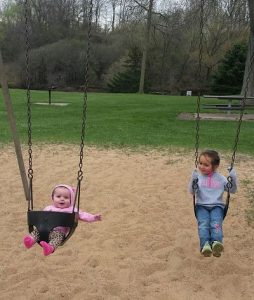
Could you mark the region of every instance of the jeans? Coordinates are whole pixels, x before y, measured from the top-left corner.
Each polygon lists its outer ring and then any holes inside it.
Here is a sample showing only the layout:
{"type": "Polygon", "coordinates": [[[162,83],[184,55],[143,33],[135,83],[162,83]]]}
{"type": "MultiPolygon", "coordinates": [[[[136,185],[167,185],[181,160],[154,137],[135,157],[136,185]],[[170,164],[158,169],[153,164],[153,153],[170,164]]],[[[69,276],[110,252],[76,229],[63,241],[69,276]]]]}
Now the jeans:
{"type": "Polygon", "coordinates": [[[222,243],[223,239],[223,233],[222,229],[223,217],[224,212],[223,208],[219,206],[211,207],[207,207],[200,205],[196,205],[196,213],[198,225],[198,231],[200,242],[200,248],[202,249],[206,242],[210,242],[208,243],[211,244],[215,241],[218,241],[222,243]]]}

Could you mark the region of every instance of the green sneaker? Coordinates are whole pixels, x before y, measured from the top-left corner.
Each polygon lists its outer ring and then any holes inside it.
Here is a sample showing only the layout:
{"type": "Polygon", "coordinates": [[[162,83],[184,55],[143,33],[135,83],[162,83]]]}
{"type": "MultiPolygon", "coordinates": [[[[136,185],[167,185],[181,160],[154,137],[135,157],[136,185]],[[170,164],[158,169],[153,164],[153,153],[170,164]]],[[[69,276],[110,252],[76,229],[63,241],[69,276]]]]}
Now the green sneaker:
{"type": "Polygon", "coordinates": [[[222,243],[217,241],[214,241],[212,245],[212,250],[213,256],[218,257],[222,256],[221,255],[222,250],[223,252],[224,247],[222,243]]]}
{"type": "Polygon", "coordinates": [[[210,257],[212,254],[212,250],[210,245],[209,242],[206,242],[201,251],[202,254],[206,257],[210,257]]]}

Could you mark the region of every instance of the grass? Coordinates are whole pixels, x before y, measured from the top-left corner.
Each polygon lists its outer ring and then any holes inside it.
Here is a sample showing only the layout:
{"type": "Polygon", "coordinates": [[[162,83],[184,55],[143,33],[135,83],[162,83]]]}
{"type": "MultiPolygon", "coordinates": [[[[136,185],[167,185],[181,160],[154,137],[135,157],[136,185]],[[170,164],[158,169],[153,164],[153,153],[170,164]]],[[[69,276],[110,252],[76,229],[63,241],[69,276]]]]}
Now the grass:
{"type": "MultiPolygon", "coordinates": [[[[90,93],[88,97],[88,105],[85,144],[109,147],[138,147],[142,146],[157,147],[168,147],[172,146],[193,149],[195,144],[195,122],[190,120],[178,120],[177,116],[182,112],[196,112],[196,97],[166,96],[153,95],[90,93]]],[[[81,119],[83,95],[79,93],[52,92],[52,102],[68,102],[69,106],[40,106],[33,103],[38,102],[48,102],[48,91],[31,91],[32,111],[32,127],[33,143],[80,143],[81,119]]],[[[231,151],[235,141],[237,121],[200,121],[200,148],[206,147],[231,151]]],[[[22,143],[27,143],[27,128],[26,95],[24,90],[15,90],[10,90],[18,129],[22,143]]],[[[254,122],[243,122],[237,151],[254,155],[254,122]]],[[[0,99],[0,140],[3,145],[12,141],[7,121],[6,113],[1,94],[0,99]]],[[[204,103],[214,103],[214,100],[205,99],[204,103]]]]}

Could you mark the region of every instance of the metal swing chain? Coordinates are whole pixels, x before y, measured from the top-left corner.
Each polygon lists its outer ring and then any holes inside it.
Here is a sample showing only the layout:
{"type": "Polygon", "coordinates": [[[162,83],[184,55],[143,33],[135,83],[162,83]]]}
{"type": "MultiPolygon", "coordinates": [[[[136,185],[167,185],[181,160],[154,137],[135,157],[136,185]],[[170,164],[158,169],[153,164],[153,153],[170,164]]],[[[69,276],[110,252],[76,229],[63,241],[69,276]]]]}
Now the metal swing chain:
{"type": "Polygon", "coordinates": [[[202,70],[203,50],[203,40],[204,36],[203,32],[204,24],[204,0],[201,0],[200,5],[200,19],[199,30],[200,35],[199,44],[199,50],[198,69],[198,76],[199,88],[197,100],[196,119],[196,133],[195,152],[195,163],[196,169],[198,164],[199,146],[199,137],[200,123],[199,125],[200,119],[200,115],[201,89],[201,74],[202,70]]]}
{"type": "MultiPolygon", "coordinates": [[[[91,46],[90,42],[91,38],[92,21],[93,1],[93,0],[90,0],[89,7],[89,15],[88,24],[87,41],[86,62],[85,69],[84,82],[84,86],[83,93],[84,91],[83,104],[82,122],[81,133],[80,154],[79,168],[78,172],[77,181],[78,179],[76,197],[78,199],[77,204],[77,208],[79,211],[80,190],[81,182],[83,178],[83,164],[85,139],[86,127],[87,104],[87,95],[88,83],[89,75],[88,77],[89,71],[90,50],[91,46]]],[[[75,201],[74,205],[75,207],[76,202],[76,198],[75,201]]]]}
{"type": "Polygon", "coordinates": [[[28,210],[33,209],[33,201],[32,182],[33,178],[32,157],[32,132],[31,111],[31,100],[30,85],[31,81],[30,74],[30,52],[29,31],[29,7],[28,0],[25,0],[24,5],[25,3],[25,32],[26,54],[26,84],[27,88],[26,92],[27,100],[27,108],[28,130],[28,148],[29,166],[28,170],[29,186],[29,193],[28,210]]]}
{"type": "MultiPolygon", "coordinates": [[[[241,129],[242,121],[246,104],[250,78],[251,72],[253,68],[254,56],[254,50],[253,52],[251,48],[250,51],[252,54],[251,53],[249,68],[248,66],[248,71],[246,79],[246,83],[244,93],[244,95],[241,101],[241,108],[239,120],[236,132],[235,145],[234,143],[232,158],[231,157],[231,162],[229,170],[231,171],[232,170],[234,166],[236,153],[239,140],[240,133],[241,129]]],[[[228,182],[227,185],[228,193],[232,185],[232,178],[233,177],[229,176],[227,178],[228,182]]]]}
{"type": "MultiPolygon", "coordinates": [[[[198,165],[199,147],[199,140],[200,120],[200,115],[201,89],[201,73],[202,69],[203,51],[203,40],[204,36],[203,32],[204,24],[204,0],[201,0],[200,5],[200,19],[199,28],[200,32],[199,47],[198,71],[198,76],[199,88],[197,100],[196,117],[196,131],[195,152],[195,166],[197,169],[198,165]]],[[[198,189],[198,179],[194,179],[193,182],[192,186],[194,191],[198,189]]]]}

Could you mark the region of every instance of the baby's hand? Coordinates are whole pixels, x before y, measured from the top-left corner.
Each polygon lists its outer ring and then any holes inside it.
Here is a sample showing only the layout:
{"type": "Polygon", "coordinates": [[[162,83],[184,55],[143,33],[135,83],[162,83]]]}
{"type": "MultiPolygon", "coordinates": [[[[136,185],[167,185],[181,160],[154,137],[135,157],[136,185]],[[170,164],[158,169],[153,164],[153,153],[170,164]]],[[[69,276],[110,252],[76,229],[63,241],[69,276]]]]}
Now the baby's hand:
{"type": "Polygon", "coordinates": [[[101,221],[101,214],[98,214],[94,215],[94,220],[97,221],[101,221]]]}

